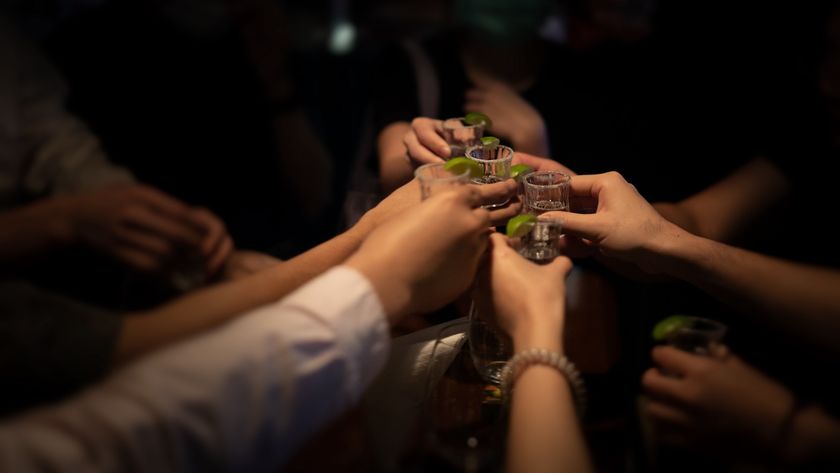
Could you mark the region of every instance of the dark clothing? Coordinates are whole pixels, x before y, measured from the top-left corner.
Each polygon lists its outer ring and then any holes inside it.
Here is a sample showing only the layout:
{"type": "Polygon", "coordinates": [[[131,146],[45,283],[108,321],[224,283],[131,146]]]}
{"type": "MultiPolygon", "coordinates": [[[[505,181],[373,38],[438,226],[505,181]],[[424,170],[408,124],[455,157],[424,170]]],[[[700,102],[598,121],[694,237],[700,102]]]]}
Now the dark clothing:
{"type": "Polygon", "coordinates": [[[7,414],[39,403],[55,401],[99,379],[107,370],[110,364],[115,343],[120,332],[121,318],[115,314],[84,305],[39,289],[29,284],[16,281],[2,281],[0,285],[0,375],[4,389],[0,395],[0,414],[7,414]]]}

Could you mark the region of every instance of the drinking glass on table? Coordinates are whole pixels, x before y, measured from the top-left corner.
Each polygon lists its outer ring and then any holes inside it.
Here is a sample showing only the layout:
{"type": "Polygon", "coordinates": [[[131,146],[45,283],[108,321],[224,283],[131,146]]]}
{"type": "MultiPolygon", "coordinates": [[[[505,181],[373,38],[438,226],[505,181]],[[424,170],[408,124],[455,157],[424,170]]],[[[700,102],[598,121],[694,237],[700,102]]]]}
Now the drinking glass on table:
{"type": "Polygon", "coordinates": [[[550,211],[562,210],[569,211],[569,189],[571,178],[568,174],[557,171],[540,171],[527,174],[523,179],[524,201],[523,211],[538,215],[550,211]]]}
{"type": "Polygon", "coordinates": [[[419,182],[421,190],[421,199],[424,200],[438,192],[452,187],[453,186],[464,185],[469,182],[469,171],[467,168],[458,174],[452,172],[444,168],[445,163],[433,163],[420,166],[415,171],[415,175],[419,182]]]}
{"type": "Polygon", "coordinates": [[[719,322],[705,318],[688,316],[682,319],[679,325],[667,333],[665,340],[667,344],[684,351],[698,355],[705,356],[713,356],[716,348],[720,345],[727,331],[727,326],[719,322]]]}
{"type": "Polygon", "coordinates": [[[485,129],[485,123],[471,124],[467,124],[464,117],[446,119],[442,125],[442,133],[443,137],[449,145],[450,149],[450,158],[460,156],[464,156],[468,147],[479,145],[483,136],[485,129]]]}
{"type": "MultiPolygon", "coordinates": [[[[481,165],[484,170],[484,175],[476,178],[472,178],[471,182],[475,184],[490,184],[503,181],[510,178],[511,165],[514,154],[513,148],[501,145],[487,146],[480,145],[467,148],[466,157],[481,165]]],[[[509,202],[509,198],[496,202],[490,203],[484,206],[486,208],[495,208],[503,206],[509,202]]]]}

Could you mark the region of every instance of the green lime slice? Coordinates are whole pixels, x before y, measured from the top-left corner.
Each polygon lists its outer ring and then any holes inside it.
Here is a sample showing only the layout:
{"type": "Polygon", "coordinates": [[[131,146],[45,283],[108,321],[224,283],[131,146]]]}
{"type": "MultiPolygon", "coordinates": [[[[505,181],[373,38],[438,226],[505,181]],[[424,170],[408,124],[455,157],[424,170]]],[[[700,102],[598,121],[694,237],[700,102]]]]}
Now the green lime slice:
{"type": "Polygon", "coordinates": [[[478,178],[484,176],[484,168],[478,163],[466,157],[455,157],[446,162],[444,166],[444,169],[454,174],[458,175],[468,171],[471,178],[478,178]]]}
{"type": "Polygon", "coordinates": [[[520,238],[530,232],[537,220],[537,217],[531,214],[520,214],[508,220],[506,228],[506,235],[510,238],[520,238]]]}
{"type": "Polygon", "coordinates": [[[511,167],[510,177],[515,179],[519,177],[529,173],[533,171],[534,169],[524,164],[516,164],[511,167]]]}
{"type": "Polygon", "coordinates": [[[467,125],[475,125],[484,124],[486,128],[492,128],[492,122],[488,116],[482,113],[478,112],[470,112],[465,116],[463,121],[467,125]]]}
{"type": "Polygon", "coordinates": [[[655,325],[652,332],[652,336],[654,340],[659,341],[665,340],[671,332],[687,324],[689,320],[689,317],[684,315],[674,315],[663,319],[655,325]]]}
{"type": "Polygon", "coordinates": [[[491,136],[486,136],[481,138],[481,142],[484,147],[492,149],[496,148],[500,144],[500,140],[498,138],[491,136]]]}

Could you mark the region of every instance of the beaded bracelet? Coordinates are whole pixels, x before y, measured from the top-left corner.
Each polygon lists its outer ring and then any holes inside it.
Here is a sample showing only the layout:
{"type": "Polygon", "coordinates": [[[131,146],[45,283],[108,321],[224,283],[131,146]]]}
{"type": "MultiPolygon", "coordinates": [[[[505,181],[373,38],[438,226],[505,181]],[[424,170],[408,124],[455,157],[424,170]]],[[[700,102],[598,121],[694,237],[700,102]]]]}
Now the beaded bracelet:
{"type": "Polygon", "coordinates": [[[528,366],[536,364],[546,365],[556,369],[562,373],[568,382],[572,390],[578,416],[582,418],[586,410],[587,398],[585,385],[579,372],[572,362],[560,354],[541,348],[534,348],[515,355],[507,362],[501,373],[501,390],[507,402],[510,398],[512,386],[514,382],[528,366]]]}

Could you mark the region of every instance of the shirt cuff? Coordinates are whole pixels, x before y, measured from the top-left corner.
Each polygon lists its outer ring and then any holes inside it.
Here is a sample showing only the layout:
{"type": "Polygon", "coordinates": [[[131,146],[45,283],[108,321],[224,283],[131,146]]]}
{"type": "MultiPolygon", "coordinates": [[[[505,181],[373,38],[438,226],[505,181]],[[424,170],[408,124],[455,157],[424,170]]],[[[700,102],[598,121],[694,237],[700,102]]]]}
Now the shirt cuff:
{"type": "Polygon", "coordinates": [[[316,315],[320,320],[333,329],[338,343],[348,358],[348,386],[359,387],[359,391],[355,393],[358,397],[381,370],[387,361],[390,340],[388,324],[385,317],[384,309],[372,285],[363,275],[354,269],[344,266],[339,266],[328,271],[317,279],[317,284],[309,283],[285,299],[281,305],[295,307],[316,315]]]}

